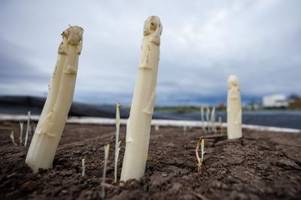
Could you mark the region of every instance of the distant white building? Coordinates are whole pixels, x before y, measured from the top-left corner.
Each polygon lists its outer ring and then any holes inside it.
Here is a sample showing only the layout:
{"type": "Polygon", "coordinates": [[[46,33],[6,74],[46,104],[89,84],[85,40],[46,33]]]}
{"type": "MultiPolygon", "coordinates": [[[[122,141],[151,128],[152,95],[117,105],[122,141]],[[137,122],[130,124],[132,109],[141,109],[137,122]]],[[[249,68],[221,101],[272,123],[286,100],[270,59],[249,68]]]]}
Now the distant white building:
{"type": "Polygon", "coordinates": [[[285,95],[281,94],[276,94],[272,95],[264,96],[262,101],[263,107],[267,108],[271,108],[274,107],[272,108],[288,107],[289,102],[288,101],[287,97],[285,95]]]}

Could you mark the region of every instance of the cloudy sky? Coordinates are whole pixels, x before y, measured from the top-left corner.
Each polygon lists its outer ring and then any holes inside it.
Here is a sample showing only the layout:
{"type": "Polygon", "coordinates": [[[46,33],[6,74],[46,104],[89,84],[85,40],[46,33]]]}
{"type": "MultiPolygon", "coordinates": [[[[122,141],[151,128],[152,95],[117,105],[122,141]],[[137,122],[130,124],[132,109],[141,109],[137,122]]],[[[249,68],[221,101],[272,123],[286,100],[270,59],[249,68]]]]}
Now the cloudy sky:
{"type": "Polygon", "coordinates": [[[68,1],[54,0],[50,1],[36,0],[19,1],[15,0],[0,0],[0,95],[14,94],[31,95],[46,95],[48,83],[53,71],[57,55],[57,49],[61,39],[60,33],[70,25],[81,25],[84,29],[84,45],[80,59],[78,76],[75,95],[75,100],[84,102],[103,103],[130,102],[138,66],[144,19],[151,15],[159,16],[163,25],[157,94],[158,101],[164,103],[177,99],[189,102],[189,98],[197,97],[200,101],[216,97],[226,96],[226,79],[231,74],[235,74],[240,78],[242,94],[246,96],[258,96],[276,93],[301,93],[300,77],[301,73],[301,0],[217,0],[209,1],[201,0],[191,1],[161,0],[145,1],[123,0],[68,1]]]}

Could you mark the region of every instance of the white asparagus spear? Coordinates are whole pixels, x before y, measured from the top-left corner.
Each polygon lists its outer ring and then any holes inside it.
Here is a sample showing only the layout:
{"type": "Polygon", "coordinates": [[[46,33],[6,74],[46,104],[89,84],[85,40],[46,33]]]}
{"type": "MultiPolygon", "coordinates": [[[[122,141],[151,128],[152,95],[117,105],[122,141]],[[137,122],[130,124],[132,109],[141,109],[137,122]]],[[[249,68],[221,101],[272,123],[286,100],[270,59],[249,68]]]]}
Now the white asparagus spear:
{"type": "Polygon", "coordinates": [[[12,142],[16,147],[17,145],[16,141],[15,143],[14,131],[11,131],[10,137],[12,141],[12,142]]]}
{"type": "Polygon", "coordinates": [[[85,175],[85,159],[82,159],[82,171],[81,176],[84,177],[85,175]]]}
{"type": "Polygon", "coordinates": [[[26,129],[25,140],[24,145],[26,148],[28,141],[29,135],[31,131],[31,124],[30,126],[31,120],[31,113],[32,112],[28,111],[27,120],[27,124],[26,129]]]}
{"type": "Polygon", "coordinates": [[[242,136],[242,129],[241,125],[242,121],[242,111],[241,104],[240,89],[239,82],[238,78],[234,75],[230,75],[228,81],[228,87],[227,108],[227,131],[228,139],[232,139],[241,138],[242,136]]]}
{"type": "Polygon", "coordinates": [[[215,116],[215,106],[213,106],[211,112],[211,121],[210,119],[211,123],[211,128],[213,133],[216,133],[216,126],[215,119],[216,121],[215,116]]]}
{"type": "Polygon", "coordinates": [[[101,199],[105,199],[105,190],[106,176],[107,166],[109,155],[110,144],[108,144],[104,146],[104,162],[103,173],[101,185],[101,196],[100,194],[101,199]]]}
{"type": "Polygon", "coordinates": [[[114,182],[117,182],[117,171],[118,161],[120,149],[120,142],[122,141],[119,141],[120,127],[120,106],[118,103],[116,106],[116,127],[115,148],[115,154],[114,171],[114,182]]]}
{"type": "Polygon", "coordinates": [[[204,108],[202,105],[200,108],[201,115],[202,129],[203,133],[206,133],[206,123],[204,117],[204,108]]]}
{"type": "Polygon", "coordinates": [[[23,141],[23,126],[24,126],[23,122],[21,122],[19,123],[20,127],[20,131],[19,140],[20,145],[22,145],[23,141]]]}
{"type": "Polygon", "coordinates": [[[40,118],[39,122],[27,154],[26,161],[27,165],[31,167],[34,172],[37,172],[39,168],[45,168],[43,169],[51,168],[55,153],[61,137],[68,115],[69,110],[72,103],[75,85],[78,66],[78,60],[82,45],[82,40],[83,28],[76,26],[72,26],[63,32],[63,43],[67,42],[59,47],[67,48],[64,50],[59,50],[59,52],[66,52],[66,57],[61,72],[60,79],[55,79],[58,86],[57,94],[55,94],[56,98],[52,105],[48,108],[46,104],[44,109],[49,109],[49,113],[45,113],[45,117],[40,118]]]}
{"type": "Polygon", "coordinates": [[[137,80],[135,85],[130,114],[127,124],[126,139],[126,146],[121,175],[121,180],[125,181],[129,179],[139,179],[144,175],[147,157],[148,157],[148,152],[150,133],[152,116],[155,102],[156,87],[159,58],[160,37],[162,30],[162,26],[159,17],[151,16],[145,21],[144,28],[144,34],[141,58],[139,67],[137,80]]]}

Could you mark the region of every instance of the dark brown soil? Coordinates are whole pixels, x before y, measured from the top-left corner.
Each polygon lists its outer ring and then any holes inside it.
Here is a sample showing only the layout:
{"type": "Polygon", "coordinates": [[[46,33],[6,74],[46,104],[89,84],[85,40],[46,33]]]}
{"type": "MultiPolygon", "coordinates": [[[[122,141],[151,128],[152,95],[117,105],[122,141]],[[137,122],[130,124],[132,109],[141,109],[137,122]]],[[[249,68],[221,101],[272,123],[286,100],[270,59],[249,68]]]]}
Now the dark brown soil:
{"type": "MultiPolygon", "coordinates": [[[[205,139],[205,158],[202,170],[198,172],[196,163],[195,150],[196,144],[202,133],[200,129],[190,129],[185,132],[180,128],[160,128],[159,132],[152,129],[149,154],[145,176],[139,181],[132,180],[125,183],[113,183],[114,137],[115,127],[111,126],[67,124],[54,161],[53,169],[45,170],[40,170],[38,174],[33,174],[25,164],[26,148],[22,146],[14,146],[9,137],[11,130],[19,131],[17,123],[1,122],[0,127],[0,199],[99,199],[100,195],[104,153],[103,152],[103,145],[110,143],[111,145],[106,184],[106,199],[185,199],[281,199],[301,199],[301,134],[281,133],[267,133],[244,130],[244,138],[237,140],[205,139]],[[86,177],[81,177],[81,158],[86,159],[86,177]]],[[[124,151],[124,143],[125,127],[121,128],[122,147],[119,164],[119,175],[124,151]]],[[[17,142],[18,134],[14,134],[17,142]]]]}

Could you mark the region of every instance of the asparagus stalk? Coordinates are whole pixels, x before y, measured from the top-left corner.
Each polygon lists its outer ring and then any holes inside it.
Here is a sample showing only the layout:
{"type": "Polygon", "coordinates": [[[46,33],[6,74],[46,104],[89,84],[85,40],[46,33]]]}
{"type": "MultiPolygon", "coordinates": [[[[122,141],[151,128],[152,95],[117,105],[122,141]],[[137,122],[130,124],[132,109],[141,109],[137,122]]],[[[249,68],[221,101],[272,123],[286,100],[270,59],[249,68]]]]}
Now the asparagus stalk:
{"type": "MultiPolygon", "coordinates": [[[[42,115],[39,121],[29,148],[26,159],[26,163],[36,173],[40,167],[46,169],[51,168],[57,147],[61,137],[73,98],[77,72],[79,55],[82,47],[82,40],[83,28],[76,26],[71,26],[62,33],[63,41],[59,48],[59,54],[66,55],[64,59],[64,63],[58,62],[61,65],[57,65],[49,89],[48,103],[45,104],[43,110],[42,115]]],[[[60,55],[58,59],[61,59],[60,55]]]]}
{"type": "Polygon", "coordinates": [[[200,108],[201,115],[202,129],[203,133],[206,133],[206,123],[204,117],[204,108],[202,105],[200,108]]]}
{"type": "Polygon", "coordinates": [[[203,138],[199,138],[195,151],[197,162],[198,170],[200,173],[204,159],[204,153],[205,155],[204,147],[205,149],[204,140],[203,138]],[[199,148],[201,145],[201,158],[199,155],[199,148]]]}
{"type": "Polygon", "coordinates": [[[85,159],[82,159],[82,171],[81,176],[84,177],[85,175],[85,159]]]}
{"type": "Polygon", "coordinates": [[[148,152],[151,123],[155,100],[157,77],[159,58],[160,36],[161,36],[162,28],[159,17],[151,16],[145,21],[144,28],[144,34],[141,59],[137,78],[133,96],[130,114],[127,124],[126,139],[126,146],[121,175],[121,180],[124,181],[131,179],[140,179],[144,174],[148,152]]]}
{"type": "Polygon", "coordinates": [[[105,197],[105,188],[106,176],[107,166],[109,154],[110,144],[108,144],[104,146],[104,162],[103,173],[101,187],[101,199],[104,199],[105,197]]]}
{"type": "Polygon", "coordinates": [[[31,122],[31,113],[32,112],[28,111],[27,119],[27,123],[26,130],[25,139],[24,146],[26,147],[28,142],[29,134],[31,131],[31,127],[30,122],[31,124],[30,120],[31,122]]]}
{"type": "Polygon", "coordinates": [[[220,132],[220,134],[223,134],[223,130],[222,117],[220,116],[219,115],[218,120],[220,132]]]}
{"type": "Polygon", "coordinates": [[[216,133],[216,129],[215,116],[215,106],[213,106],[211,112],[211,124],[212,132],[215,133],[216,133]]]}
{"type": "Polygon", "coordinates": [[[15,143],[14,131],[11,131],[10,137],[12,141],[12,142],[16,147],[17,145],[16,141],[15,143]]]}
{"type": "Polygon", "coordinates": [[[19,123],[20,127],[20,131],[19,140],[20,145],[22,145],[23,141],[23,124],[24,126],[23,122],[21,122],[19,123]]]}
{"type": "Polygon", "coordinates": [[[117,171],[118,161],[120,149],[120,143],[119,139],[120,129],[120,106],[118,103],[116,106],[116,129],[115,146],[115,154],[114,171],[114,181],[117,182],[117,171]]]}
{"type": "Polygon", "coordinates": [[[207,133],[210,133],[211,129],[210,131],[211,128],[210,123],[210,107],[208,106],[209,107],[205,107],[207,108],[206,111],[206,121],[207,129],[207,133]]]}
{"type": "Polygon", "coordinates": [[[242,121],[242,111],[241,104],[240,89],[239,82],[238,78],[234,75],[230,75],[228,81],[228,87],[227,108],[227,131],[228,139],[232,139],[241,138],[242,136],[242,129],[241,125],[242,121]]]}

